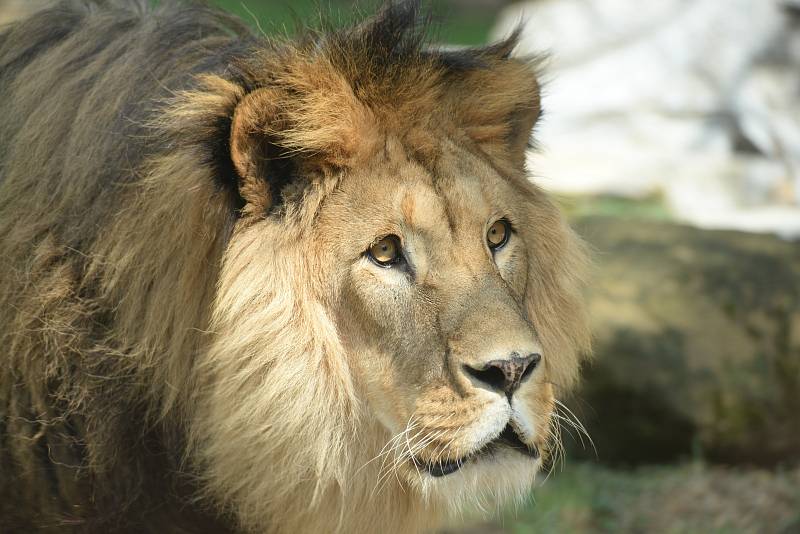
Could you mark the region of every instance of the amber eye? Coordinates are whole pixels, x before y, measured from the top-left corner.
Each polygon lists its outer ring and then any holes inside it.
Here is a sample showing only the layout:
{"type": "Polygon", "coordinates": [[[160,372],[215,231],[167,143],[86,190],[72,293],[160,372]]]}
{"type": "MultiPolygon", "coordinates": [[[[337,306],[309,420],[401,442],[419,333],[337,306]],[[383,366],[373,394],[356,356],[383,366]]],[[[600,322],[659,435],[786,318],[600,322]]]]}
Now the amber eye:
{"type": "Polygon", "coordinates": [[[368,256],[376,263],[381,266],[387,267],[399,262],[401,258],[401,248],[399,238],[395,235],[388,235],[380,239],[368,248],[368,256]]]}
{"type": "Polygon", "coordinates": [[[492,224],[488,229],[486,238],[489,248],[493,251],[502,247],[507,243],[510,233],[510,227],[508,222],[504,219],[500,219],[492,224]]]}

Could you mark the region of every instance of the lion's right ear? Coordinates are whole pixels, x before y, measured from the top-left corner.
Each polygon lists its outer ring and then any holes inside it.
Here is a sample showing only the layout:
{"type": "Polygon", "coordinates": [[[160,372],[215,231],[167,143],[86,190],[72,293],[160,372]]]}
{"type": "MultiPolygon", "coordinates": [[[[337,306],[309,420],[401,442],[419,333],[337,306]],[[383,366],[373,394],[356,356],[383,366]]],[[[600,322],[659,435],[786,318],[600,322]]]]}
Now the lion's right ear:
{"type": "Polygon", "coordinates": [[[353,166],[374,148],[380,139],[370,112],[355,96],[345,79],[326,65],[305,64],[285,77],[289,80],[281,86],[260,88],[245,95],[236,106],[231,123],[230,142],[231,160],[239,178],[239,193],[244,202],[243,213],[266,213],[277,201],[282,187],[299,175],[328,174],[333,171],[353,166]]]}
{"type": "Polygon", "coordinates": [[[231,124],[230,141],[230,156],[239,180],[239,193],[246,205],[241,209],[245,213],[266,213],[275,201],[273,187],[270,186],[270,162],[280,156],[274,143],[274,132],[279,129],[276,124],[279,119],[276,103],[279,99],[275,89],[260,88],[246,94],[236,106],[231,124]]]}

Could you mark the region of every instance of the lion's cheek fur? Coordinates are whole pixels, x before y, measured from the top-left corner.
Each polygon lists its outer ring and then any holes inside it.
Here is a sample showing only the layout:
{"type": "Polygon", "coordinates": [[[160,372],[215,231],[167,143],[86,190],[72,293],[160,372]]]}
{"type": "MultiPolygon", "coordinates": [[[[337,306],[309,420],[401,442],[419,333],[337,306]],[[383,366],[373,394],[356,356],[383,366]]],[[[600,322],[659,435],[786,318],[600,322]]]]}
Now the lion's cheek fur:
{"type": "Polygon", "coordinates": [[[376,521],[408,531],[418,527],[407,522],[420,514],[410,513],[417,504],[394,487],[374,497],[370,491],[377,476],[373,465],[359,471],[386,439],[379,425],[367,415],[357,401],[349,365],[328,314],[310,292],[305,271],[308,258],[299,253],[303,246],[287,246],[283,239],[270,235],[268,229],[257,225],[235,233],[223,262],[211,326],[212,340],[207,351],[196,364],[198,385],[191,403],[190,454],[202,474],[208,497],[234,512],[245,529],[256,530],[307,531],[332,532],[372,531],[376,521]],[[355,508],[363,511],[358,514],[348,513],[355,508]]]}

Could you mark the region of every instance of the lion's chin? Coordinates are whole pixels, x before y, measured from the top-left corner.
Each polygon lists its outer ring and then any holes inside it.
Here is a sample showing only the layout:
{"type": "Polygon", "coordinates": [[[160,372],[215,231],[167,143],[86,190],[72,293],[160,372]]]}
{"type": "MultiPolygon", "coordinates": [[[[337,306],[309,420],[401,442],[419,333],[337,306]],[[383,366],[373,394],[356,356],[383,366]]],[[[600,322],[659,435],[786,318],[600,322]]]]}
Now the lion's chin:
{"type": "Polygon", "coordinates": [[[458,469],[447,475],[438,476],[420,471],[421,476],[413,476],[409,480],[425,503],[434,503],[442,510],[451,515],[457,516],[465,510],[493,510],[510,504],[524,502],[533,487],[536,476],[540,469],[542,460],[503,444],[498,443],[491,451],[477,458],[471,457],[458,469]]]}
{"type": "Polygon", "coordinates": [[[480,462],[495,456],[505,449],[530,457],[534,461],[539,459],[540,453],[536,446],[525,444],[509,422],[498,437],[465,456],[457,459],[427,462],[414,458],[415,465],[420,469],[437,478],[446,476],[456,472],[469,463],[480,462]]]}

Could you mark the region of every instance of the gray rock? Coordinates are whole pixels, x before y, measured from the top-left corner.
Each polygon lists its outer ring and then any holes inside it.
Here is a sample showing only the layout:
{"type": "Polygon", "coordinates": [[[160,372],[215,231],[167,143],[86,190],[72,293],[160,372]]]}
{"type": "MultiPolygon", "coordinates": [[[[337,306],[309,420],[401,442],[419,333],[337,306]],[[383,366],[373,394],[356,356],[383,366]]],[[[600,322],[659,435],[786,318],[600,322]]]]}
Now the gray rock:
{"type": "Polygon", "coordinates": [[[595,249],[597,266],[588,298],[595,336],[596,363],[586,369],[584,386],[571,404],[594,438],[600,462],[619,463],[661,462],[692,455],[715,461],[773,465],[800,460],[800,243],[784,241],[774,237],[726,231],[710,231],[666,223],[591,216],[578,221],[578,229],[595,249]]]}

